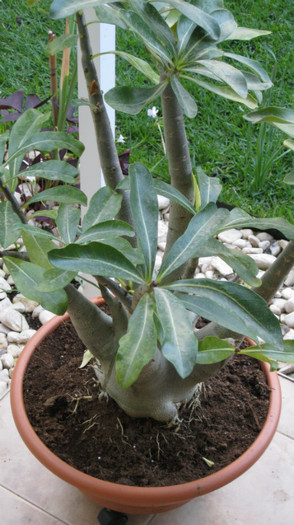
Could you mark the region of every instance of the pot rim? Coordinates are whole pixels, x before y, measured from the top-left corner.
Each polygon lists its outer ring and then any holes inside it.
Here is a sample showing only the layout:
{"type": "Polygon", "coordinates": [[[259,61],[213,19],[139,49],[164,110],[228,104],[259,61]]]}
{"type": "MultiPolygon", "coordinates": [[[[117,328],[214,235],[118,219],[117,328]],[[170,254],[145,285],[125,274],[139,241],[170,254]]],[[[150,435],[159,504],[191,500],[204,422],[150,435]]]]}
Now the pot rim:
{"type": "MultiPolygon", "coordinates": [[[[278,376],[276,372],[270,372],[270,367],[268,363],[261,363],[264,372],[270,389],[270,401],[268,413],[262,429],[255,440],[247,450],[233,462],[217,472],[196,480],[176,485],[160,487],[141,487],[124,485],[99,479],[82,472],[69,465],[53,453],[40,439],[33,429],[26,414],[22,390],[23,379],[30,359],[36,348],[43,340],[63,322],[70,318],[67,313],[62,316],[56,316],[42,326],[32,337],[26,345],[17,362],[13,375],[10,394],[13,417],[17,428],[23,440],[32,453],[37,457],[39,461],[55,474],[65,481],[79,488],[83,485],[83,490],[94,494],[98,489],[101,496],[108,497],[110,489],[117,499],[125,502],[127,498],[136,497],[137,501],[141,498],[144,504],[169,501],[174,497],[176,501],[191,499],[217,489],[231,482],[251,467],[263,453],[271,441],[278,425],[281,407],[281,390],[278,376]]],[[[98,305],[104,304],[104,300],[100,297],[92,300],[98,305]]]]}

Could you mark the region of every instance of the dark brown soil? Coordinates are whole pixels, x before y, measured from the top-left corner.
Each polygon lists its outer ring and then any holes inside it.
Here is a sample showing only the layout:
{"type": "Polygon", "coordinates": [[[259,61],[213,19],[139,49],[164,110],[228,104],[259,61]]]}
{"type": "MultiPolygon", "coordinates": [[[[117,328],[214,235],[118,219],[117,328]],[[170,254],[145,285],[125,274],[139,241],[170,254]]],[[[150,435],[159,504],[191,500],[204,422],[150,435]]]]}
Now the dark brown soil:
{"type": "Polygon", "coordinates": [[[181,412],[181,425],[168,427],[150,419],[134,419],[129,417],[110,399],[103,397],[91,366],[80,369],[84,349],[70,323],[65,323],[38,348],[31,362],[24,381],[24,394],[26,408],[33,427],[42,440],[55,454],[76,468],[98,478],[127,485],[158,486],[178,484],[203,477],[224,467],[243,453],[257,436],[266,417],[269,398],[269,389],[264,380],[264,376],[257,362],[245,357],[237,357],[223,368],[220,374],[206,382],[202,390],[199,406],[185,407],[181,412]],[[213,462],[213,466],[208,466],[206,460],[213,462]]]}

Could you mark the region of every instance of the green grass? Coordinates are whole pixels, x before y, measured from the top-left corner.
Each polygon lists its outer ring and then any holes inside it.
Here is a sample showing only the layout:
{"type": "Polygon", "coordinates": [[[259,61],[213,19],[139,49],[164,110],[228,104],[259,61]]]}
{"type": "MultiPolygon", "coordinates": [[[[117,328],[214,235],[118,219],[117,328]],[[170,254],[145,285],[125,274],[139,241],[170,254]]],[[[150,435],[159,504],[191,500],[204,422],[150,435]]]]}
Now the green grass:
{"type": "MultiPolygon", "coordinates": [[[[284,177],[293,167],[294,154],[287,154],[274,165],[261,190],[254,193],[249,186],[254,172],[254,162],[259,127],[255,127],[242,118],[248,109],[235,103],[227,101],[194,86],[193,91],[199,110],[197,117],[193,121],[186,119],[193,166],[201,165],[208,175],[216,174],[224,184],[221,200],[232,205],[242,206],[245,210],[258,216],[283,216],[294,222],[293,189],[282,182],[284,177]]],[[[32,9],[28,8],[26,0],[0,1],[1,18],[0,25],[0,43],[1,49],[0,72],[0,97],[4,97],[21,88],[27,93],[37,93],[42,99],[50,94],[50,79],[46,49],[48,29],[54,30],[58,34],[63,33],[64,21],[51,21],[47,15],[52,0],[42,0],[32,9]]],[[[277,58],[277,69],[274,86],[271,93],[271,104],[294,108],[294,13],[292,0],[238,0],[226,0],[225,5],[234,13],[239,25],[271,30],[272,35],[242,43],[227,43],[229,49],[259,60],[270,74],[276,64],[272,52],[277,58]]],[[[117,113],[116,122],[117,137],[121,134],[126,138],[126,144],[119,144],[120,152],[132,147],[131,160],[143,162],[158,176],[168,179],[168,168],[159,132],[153,119],[147,116],[147,107],[140,114],[134,117],[117,113]]],[[[117,81],[118,85],[138,83],[142,85],[146,79],[123,61],[117,59],[117,81]]],[[[135,39],[134,34],[117,30],[117,48],[146,57],[143,45],[135,39]]],[[[273,152],[281,145],[284,135],[275,129],[268,149],[273,152]]],[[[160,108],[160,100],[153,104],[160,108]]]]}
{"type": "MultiPolygon", "coordinates": [[[[224,184],[221,200],[232,205],[241,206],[248,212],[261,217],[274,215],[283,216],[294,222],[293,189],[282,182],[284,177],[293,167],[293,154],[287,154],[274,165],[261,190],[254,193],[249,186],[254,174],[254,160],[257,149],[257,139],[259,128],[245,121],[243,117],[249,110],[245,107],[219,97],[190,85],[191,90],[198,105],[198,114],[193,121],[186,119],[187,131],[194,168],[200,164],[208,175],[216,174],[224,184]]],[[[238,1],[229,0],[225,2],[226,7],[231,9],[240,25],[270,30],[272,35],[242,43],[225,43],[232,52],[240,53],[259,60],[270,74],[275,66],[274,54],[277,58],[275,84],[271,91],[271,104],[290,107],[294,107],[294,14],[292,0],[268,0],[264,2],[254,0],[238,1]]],[[[150,135],[154,128],[145,108],[137,117],[130,117],[122,114],[118,115],[116,121],[118,133],[127,137],[126,147],[131,147],[140,142],[140,146],[136,147],[131,154],[131,160],[145,162],[159,177],[168,178],[168,168],[166,160],[162,156],[162,148],[159,132],[155,137],[150,135]]],[[[143,58],[147,57],[141,44],[136,41],[133,34],[117,30],[117,48],[130,51],[134,50],[143,58]]],[[[124,62],[117,60],[117,83],[133,85],[135,80],[142,83],[145,79],[124,62]]],[[[279,148],[283,141],[284,135],[275,129],[268,149],[271,153],[279,148]]],[[[155,103],[160,109],[160,100],[155,103]]]]}

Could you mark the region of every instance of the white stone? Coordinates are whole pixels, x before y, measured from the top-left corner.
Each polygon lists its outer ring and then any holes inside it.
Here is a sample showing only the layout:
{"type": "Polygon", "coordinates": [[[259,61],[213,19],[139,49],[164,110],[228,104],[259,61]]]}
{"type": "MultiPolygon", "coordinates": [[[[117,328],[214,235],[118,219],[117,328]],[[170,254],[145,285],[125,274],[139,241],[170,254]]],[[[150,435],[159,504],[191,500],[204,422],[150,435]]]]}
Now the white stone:
{"type": "MultiPolygon", "coordinates": [[[[223,243],[224,245],[225,246],[230,249],[240,250],[242,249],[238,247],[235,242],[233,243],[223,243]]],[[[251,244],[249,243],[248,243],[249,245],[251,244]]],[[[241,238],[240,240],[242,240],[241,238]]]]}
{"type": "Polygon", "coordinates": [[[9,284],[10,288],[15,284],[13,279],[11,275],[9,275],[7,279],[7,283],[9,284]]]}
{"type": "Polygon", "coordinates": [[[257,234],[256,237],[261,241],[269,240],[269,241],[274,239],[274,237],[270,234],[266,232],[261,232],[257,234]]]}
{"type": "Polygon", "coordinates": [[[243,253],[248,254],[262,254],[263,252],[262,248],[252,247],[254,246],[249,246],[242,249],[243,253]]]}
{"type": "Polygon", "coordinates": [[[263,276],[265,272],[264,270],[259,270],[256,276],[258,279],[261,279],[263,276]]]}
{"type": "Polygon", "coordinates": [[[281,247],[279,243],[280,242],[274,242],[270,247],[270,251],[272,255],[277,256],[281,251],[281,247]]]}
{"type": "Polygon", "coordinates": [[[7,391],[7,383],[3,381],[0,381],[0,398],[1,398],[3,394],[7,391]]]}
{"type": "Polygon", "coordinates": [[[9,353],[5,353],[5,354],[1,356],[1,361],[4,369],[9,369],[13,367],[14,365],[14,360],[13,356],[9,353]]]}
{"type": "Polygon", "coordinates": [[[23,304],[24,304],[26,313],[30,313],[34,311],[34,310],[38,305],[39,304],[35,301],[30,300],[25,297],[21,294],[17,294],[13,299],[12,302],[15,303],[19,302],[23,304]]]}
{"type": "Polygon", "coordinates": [[[211,261],[211,266],[216,270],[223,276],[225,277],[233,273],[233,269],[225,262],[219,257],[213,257],[211,261]]]}
{"type": "Polygon", "coordinates": [[[162,243],[158,243],[158,247],[163,253],[165,250],[166,246],[166,242],[160,242],[162,243]]]}
{"type": "Polygon", "coordinates": [[[40,313],[45,309],[40,305],[36,307],[32,313],[32,318],[36,318],[39,317],[40,313]]]}
{"type": "Polygon", "coordinates": [[[168,224],[161,220],[162,221],[158,221],[158,243],[161,242],[166,242],[168,228],[168,224]]]}
{"type": "Polygon", "coordinates": [[[248,228],[244,228],[246,229],[241,229],[240,231],[244,239],[248,239],[250,235],[253,235],[253,230],[248,228]]]}
{"type": "Polygon", "coordinates": [[[21,313],[25,313],[25,305],[23,303],[17,302],[12,305],[12,307],[13,309],[21,313]]]}
{"type": "Polygon", "coordinates": [[[159,210],[162,210],[168,207],[170,203],[169,199],[166,197],[159,195],[157,197],[158,202],[158,206],[159,210]]]}
{"type": "Polygon", "coordinates": [[[281,311],[282,313],[285,309],[286,300],[282,298],[277,298],[275,297],[272,302],[272,304],[277,306],[281,311]]]}
{"type": "Polygon", "coordinates": [[[276,259],[273,255],[267,254],[249,254],[250,257],[254,259],[259,269],[265,270],[269,268],[273,263],[276,259]]]}
{"type": "Polygon", "coordinates": [[[0,291],[0,301],[1,301],[5,298],[7,298],[7,296],[6,292],[4,292],[0,291]]]}
{"type": "Polygon", "coordinates": [[[282,250],[285,249],[289,242],[289,241],[285,239],[282,239],[278,241],[279,244],[282,250]]]}
{"type": "Polygon", "coordinates": [[[289,287],[294,285],[294,268],[292,268],[284,282],[284,283],[286,287],[290,286],[289,287]]]}
{"type": "Polygon", "coordinates": [[[209,270],[205,273],[205,277],[208,279],[213,279],[217,278],[215,276],[215,274],[213,270],[209,270]]]}
{"type": "Polygon", "coordinates": [[[247,247],[251,244],[246,239],[240,238],[233,242],[233,246],[234,245],[242,249],[243,248],[247,247]]]}
{"type": "Polygon", "coordinates": [[[282,313],[280,317],[280,321],[281,323],[285,323],[285,318],[287,314],[283,313],[282,313]]]}
{"type": "Polygon", "coordinates": [[[280,316],[281,314],[281,310],[277,305],[273,304],[271,304],[269,308],[270,308],[271,312],[275,314],[276,315],[280,316]]]}
{"type": "Polygon", "coordinates": [[[13,367],[9,369],[9,377],[11,380],[14,370],[15,367],[13,367]]]}
{"type": "Polygon", "coordinates": [[[8,333],[7,338],[8,342],[10,343],[23,344],[27,343],[30,338],[36,333],[36,330],[32,329],[27,329],[23,331],[19,333],[19,332],[12,331],[8,333]]]}
{"type": "Polygon", "coordinates": [[[5,273],[1,268],[0,270],[0,277],[5,278],[6,274],[5,273]]]}
{"type": "MultiPolygon", "coordinates": [[[[260,241],[259,245],[260,249],[261,247],[263,251],[266,251],[270,246],[270,241],[264,240],[266,241],[260,241]]],[[[274,253],[271,254],[274,255],[274,253]]]]}
{"type": "Polygon", "coordinates": [[[291,328],[294,328],[294,312],[292,312],[286,315],[285,316],[284,320],[285,324],[291,328]]]}
{"type": "Polygon", "coordinates": [[[239,239],[242,237],[242,233],[238,230],[233,228],[222,232],[218,234],[218,239],[223,242],[225,242],[231,244],[238,239],[239,239]]]}
{"type": "Polygon", "coordinates": [[[4,333],[0,333],[0,350],[6,350],[8,345],[7,338],[5,334],[4,333]]]}
{"type": "Polygon", "coordinates": [[[6,334],[6,335],[8,334],[10,330],[0,322],[0,332],[6,334]]]}
{"type": "Polygon", "coordinates": [[[258,238],[254,235],[250,235],[248,238],[249,241],[252,246],[256,248],[259,248],[260,242],[258,238]]]}
{"type": "Polygon", "coordinates": [[[3,365],[1,360],[0,363],[0,372],[3,368],[3,365]]]}
{"type": "Polygon", "coordinates": [[[291,328],[284,337],[284,340],[294,340],[294,330],[292,329],[291,328]]]}
{"type": "Polygon", "coordinates": [[[1,311],[0,312],[0,320],[2,323],[13,331],[21,332],[21,331],[29,329],[29,326],[25,318],[21,313],[17,311],[12,308],[6,308],[5,310],[1,311]]]}
{"type": "Polygon", "coordinates": [[[7,282],[3,277],[0,277],[0,291],[10,290],[11,288],[9,284],[7,282]]]}
{"type": "Polygon", "coordinates": [[[209,256],[205,257],[199,257],[198,263],[200,267],[201,266],[204,264],[210,265],[211,264],[212,256],[209,256]]]}
{"type": "Polygon", "coordinates": [[[294,289],[289,287],[282,289],[281,293],[283,297],[287,300],[293,297],[294,297],[294,289]]]}
{"type": "Polygon", "coordinates": [[[7,353],[9,353],[13,358],[17,358],[21,354],[22,348],[16,344],[9,344],[7,348],[7,353]]]}
{"type": "Polygon", "coordinates": [[[200,272],[196,274],[195,273],[195,277],[196,279],[205,278],[205,274],[201,272],[200,272]]]}
{"type": "Polygon", "coordinates": [[[6,309],[11,307],[12,305],[12,304],[9,298],[8,297],[4,298],[4,299],[0,301],[0,312],[5,310],[6,309]]]}
{"type": "Polygon", "coordinates": [[[287,300],[287,302],[285,304],[285,311],[288,313],[294,312],[294,297],[287,300]]]}
{"type": "Polygon", "coordinates": [[[2,381],[6,383],[6,385],[9,384],[10,380],[9,378],[9,374],[7,369],[4,369],[0,371],[0,382],[2,381]]]}

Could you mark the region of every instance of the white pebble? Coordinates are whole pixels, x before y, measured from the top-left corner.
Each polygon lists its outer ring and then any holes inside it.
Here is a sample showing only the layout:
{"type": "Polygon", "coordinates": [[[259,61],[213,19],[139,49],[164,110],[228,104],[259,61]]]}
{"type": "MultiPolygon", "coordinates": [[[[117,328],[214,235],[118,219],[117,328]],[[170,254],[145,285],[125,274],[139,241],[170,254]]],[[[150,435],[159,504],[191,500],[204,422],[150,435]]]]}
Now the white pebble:
{"type": "Polygon", "coordinates": [[[294,267],[289,273],[287,277],[284,282],[285,286],[293,286],[294,284],[294,267]]]}
{"type": "Polygon", "coordinates": [[[18,358],[21,353],[22,349],[21,347],[17,345],[12,343],[13,344],[9,344],[7,348],[7,353],[8,353],[14,358],[18,358]]]}
{"type": "Polygon", "coordinates": [[[6,335],[8,334],[10,330],[8,329],[10,328],[5,327],[0,321],[0,332],[5,334],[6,335]]]}
{"type": "Polygon", "coordinates": [[[209,270],[205,273],[205,277],[208,279],[215,279],[215,274],[213,270],[209,270]]]}
{"type": "Polygon", "coordinates": [[[266,232],[261,232],[257,234],[256,237],[261,241],[269,240],[270,241],[274,239],[274,237],[270,234],[266,232]]]}
{"type": "MultiPolygon", "coordinates": [[[[270,246],[270,241],[264,240],[266,241],[260,241],[259,245],[260,249],[261,247],[263,251],[266,251],[270,246]]],[[[272,255],[274,255],[273,252],[272,255]]]]}
{"type": "Polygon", "coordinates": [[[280,316],[281,314],[281,310],[277,305],[273,304],[271,304],[269,308],[270,308],[271,312],[275,314],[276,315],[280,316]]]}
{"type": "Polygon", "coordinates": [[[288,300],[289,299],[293,297],[294,297],[294,289],[289,287],[282,289],[282,291],[281,293],[284,298],[288,300]]]}
{"type": "Polygon", "coordinates": [[[258,238],[254,235],[250,235],[248,238],[248,239],[250,243],[253,247],[258,248],[260,247],[260,242],[258,238]]]}
{"type": "Polygon", "coordinates": [[[0,350],[6,350],[6,349],[8,345],[7,338],[5,334],[1,333],[0,334],[0,350]]]}
{"type": "Polygon", "coordinates": [[[233,228],[222,232],[218,234],[218,239],[222,241],[223,242],[231,244],[238,239],[239,239],[242,237],[242,233],[238,230],[233,228]]]}
{"type": "Polygon", "coordinates": [[[225,277],[233,273],[233,269],[225,262],[220,258],[218,257],[213,257],[211,261],[211,266],[216,270],[223,276],[225,277]]]}
{"type": "Polygon", "coordinates": [[[203,272],[198,272],[200,273],[195,274],[195,278],[197,279],[201,279],[200,278],[202,279],[205,278],[205,274],[201,273],[203,272]]]}
{"type": "Polygon", "coordinates": [[[7,391],[7,383],[2,381],[0,381],[0,398],[1,398],[3,394],[7,391]]]}
{"type": "Polygon", "coordinates": [[[169,199],[166,197],[159,195],[157,197],[158,202],[158,206],[159,210],[162,210],[168,207],[170,203],[169,199]]]}
{"type": "Polygon", "coordinates": [[[0,291],[10,290],[11,288],[11,287],[3,277],[0,277],[0,291]]]}
{"type": "Polygon", "coordinates": [[[12,355],[8,353],[6,353],[0,357],[4,369],[9,369],[13,367],[14,365],[14,359],[12,355]]]}
{"type": "Polygon", "coordinates": [[[21,294],[17,294],[13,299],[12,302],[15,303],[22,303],[25,307],[25,311],[28,313],[30,313],[34,311],[34,310],[38,305],[38,303],[36,301],[30,300],[25,297],[21,294]]]}
{"type": "Polygon", "coordinates": [[[246,229],[241,229],[240,231],[244,239],[248,239],[250,235],[253,235],[253,230],[248,228],[244,228],[246,229]]]}
{"type": "Polygon", "coordinates": [[[241,238],[233,242],[233,246],[234,245],[242,249],[243,248],[247,247],[251,244],[245,239],[241,238]]]}
{"type": "Polygon", "coordinates": [[[5,274],[4,270],[0,269],[0,277],[5,278],[6,274],[5,274]]]}
{"type": "Polygon", "coordinates": [[[275,297],[272,302],[272,304],[277,306],[281,311],[282,313],[285,309],[286,300],[282,298],[277,298],[275,297]]]}
{"type": "Polygon", "coordinates": [[[25,313],[25,306],[24,304],[20,302],[17,302],[12,305],[12,307],[13,309],[21,313],[25,313]]]}
{"type": "Polygon", "coordinates": [[[9,284],[10,288],[14,285],[14,281],[12,276],[10,274],[7,279],[7,283],[9,284]]]}
{"type": "Polygon", "coordinates": [[[294,330],[292,329],[291,328],[284,337],[284,340],[294,340],[294,330]]]}
{"type": "Polygon", "coordinates": [[[265,270],[267,269],[275,262],[276,258],[273,256],[269,254],[249,254],[251,258],[253,258],[255,261],[259,269],[265,270]]]}
{"type": "Polygon", "coordinates": [[[9,298],[7,297],[4,298],[4,299],[0,301],[0,312],[12,306],[12,304],[9,298]]]}
{"type": "Polygon", "coordinates": [[[243,253],[248,254],[262,254],[263,252],[262,248],[252,247],[254,246],[249,246],[242,249],[243,253]]]}
{"type": "Polygon", "coordinates": [[[32,318],[34,318],[34,319],[38,317],[39,317],[40,313],[45,309],[40,305],[38,306],[33,310],[32,314],[32,318]]]}
{"type": "Polygon", "coordinates": [[[166,241],[168,226],[164,221],[160,220],[159,222],[158,220],[158,243],[161,242],[166,242],[166,241]]]}
{"type": "Polygon", "coordinates": [[[12,331],[8,333],[7,338],[8,342],[13,343],[22,344],[27,343],[27,342],[36,332],[36,330],[32,329],[27,329],[23,331],[19,333],[19,332],[12,331]]]}
{"type": "Polygon", "coordinates": [[[285,316],[284,320],[285,324],[291,328],[294,328],[294,312],[292,312],[286,315],[285,316]]]}
{"type": "Polygon", "coordinates": [[[50,320],[54,317],[55,317],[55,314],[49,311],[45,310],[44,310],[40,313],[39,318],[39,319],[42,325],[49,321],[50,320]]]}
{"type": "Polygon", "coordinates": [[[0,291],[0,301],[1,301],[5,298],[7,298],[7,296],[6,292],[0,291]]]}
{"type": "Polygon", "coordinates": [[[290,298],[285,304],[285,311],[288,313],[294,312],[294,298],[290,298]]]}
{"type": "Polygon", "coordinates": [[[279,243],[280,242],[274,242],[270,247],[270,251],[272,255],[277,256],[281,251],[281,247],[279,243]]]}
{"type": "Polygon", "coordinates": [[[0,371],[0,382],[2,382],[2,381],[6,383],[7,384],[9,384],[10,381],[9,376],[8,370],[4,368],[4,369],[0,371]]]}
{"type": "Polygon", "coordinates": [[[288,240],[282,239],[278,241],[279,244],[282,250],[284,250],[288,244],[289,242],[288,240]]]}
{"type": "Polygon", "coordinates": [[[2,323],[13,331],[21,332],[21,331],[29,329],[29,326],[24,316],[20,313],[12,308],[8,308],[0,312],[0,320],[2,323]]]}

